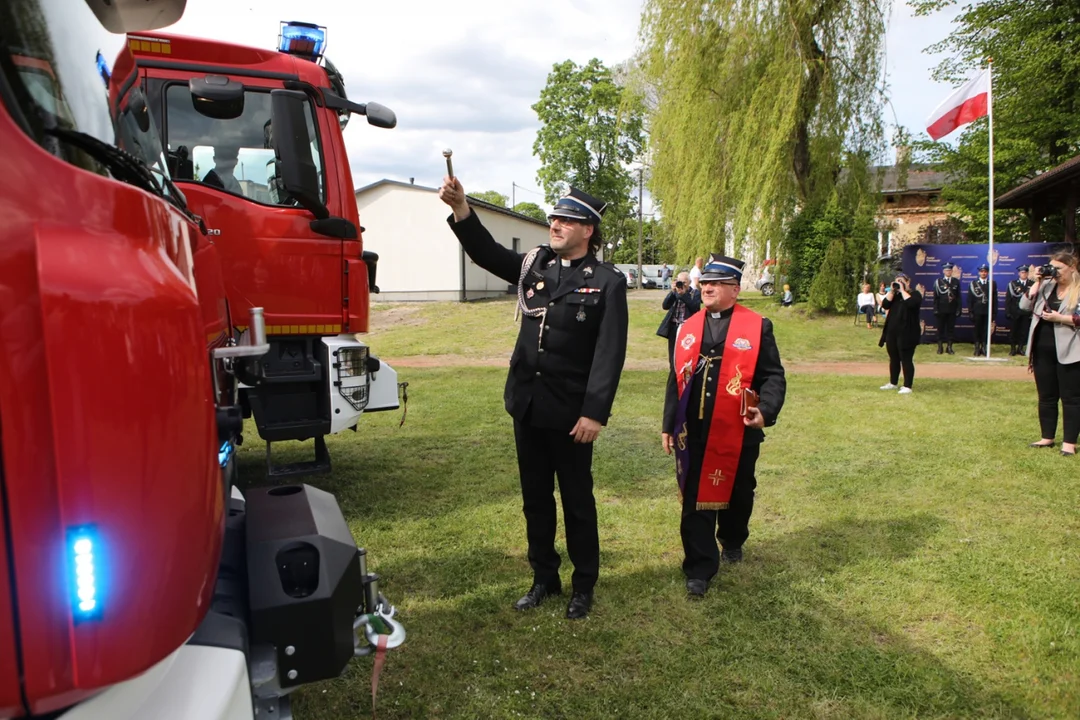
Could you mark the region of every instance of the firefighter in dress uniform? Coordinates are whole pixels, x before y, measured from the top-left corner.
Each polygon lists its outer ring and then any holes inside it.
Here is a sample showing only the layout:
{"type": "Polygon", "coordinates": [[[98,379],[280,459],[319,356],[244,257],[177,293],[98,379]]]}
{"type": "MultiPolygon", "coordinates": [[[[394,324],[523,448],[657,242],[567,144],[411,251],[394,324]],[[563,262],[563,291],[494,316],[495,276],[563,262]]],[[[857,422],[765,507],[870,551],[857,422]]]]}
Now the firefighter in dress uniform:
{"type": "Polygon", "coordinates": [[[987,349],[986,343],[988,327],[996,315],[998,299],[996,281],[990,286],[988,279],[989,266],[985,262],[978,267],[978,277],[970,283],[968,293],[968,303],[969,311],[974,321],[974,356],[984,355],[987,349]]]}
{"type": "Polygon", "coordinates": [[[550,242],[522,255],[496,242],[470,207],[462,186],[456,177],[446,177],[438,196],[454,211],[447,221],[466,253],[481,267],[517,287],[521,326],[511,358],[504,393],[504,407],[513,418],[530,565],[533,573],[532,587],[513,606],[520,611],[538,607],[548,596],[561,594],[560,557],[555,548],[556,520],[554,481],[557,476],[564,514],[567,549],[573,567],[572,592],[565,615],[572,620],[588,616],[599,571],[599,544],[592,472],[593,443],[609,419],[625,359],[628,327],[627,280],[613,264],[599,261],[595,254],[602,245],[600,225],[606,204],[576,188],[558,201],[550,215],[550,242]]]}
{"type": "Polygon", "coordinates": [[[786,397],[786,379],[770,320],[737,303],[744,262],[713,253],[700,278],[703,309],[686,320],[677,331],[674,368],[669,373],[663,416],[662,447],[666,453],[675,452],[677,481],[682,503],[680,530],[684,552],[683,568],[689,599],[703,598],[721,562],[741,562],[754,500],[756,462],[765,436],[761,429],[775,424],[786,397]],[[744,390],[751,389],[760,396],[757,408],[747,403],[746,415],[742,415],[744,390]]]}
{"type": "Polygon", "coordinates": [[[1032,319],[1032,312],[1021,307],[1020,300],[1030,289],[1034,285],[1034,281],[1028,278],[1029,267],[1025,264],[1017,267],[1018,278],[1011,281],[1007,287],[1006,302],[1006,318],[1010,320],[1010,356],[1021,355],[1026,355],[1027,340],[1032,319]]]}
{"type": "Polygon", "coordinates": [[[933,288],[933,303],[934,313],[937,319],[938,337],[937,354],[954,354],[953,348],[955,324],[956,318],[961,314],[961,287],[959,279],[952,277],[953,263],[946,263],[942,266],[943,276],[935,281],[933,288]],[[943,351],[943,342],[946,346],[943,351]]]}

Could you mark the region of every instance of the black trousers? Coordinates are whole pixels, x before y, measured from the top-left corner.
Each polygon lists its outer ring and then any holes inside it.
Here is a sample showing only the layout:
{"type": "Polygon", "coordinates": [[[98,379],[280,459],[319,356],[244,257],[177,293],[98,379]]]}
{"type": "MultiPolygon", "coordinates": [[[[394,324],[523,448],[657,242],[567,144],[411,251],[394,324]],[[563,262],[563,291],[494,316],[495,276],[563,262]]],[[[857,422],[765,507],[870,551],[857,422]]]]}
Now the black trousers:
{"type": "Polygon", "coordinates": [[[974,345],[985,348],[986,343],[989,318],[989,315],[973,315],[974,327],[974,345]]]}
{"type": "Polygon", "coordinates": [[[938,331],[939,343],[952,343],[954,340],[954,333],[956,316],[951,312],[946,314],[939,314],[935,316],[938,322],[938,331]]]}
{"type": "Polygon", "coordinates": [[[890,383],[894,385],[898,384],[901,370],[903,370],[905,387],[911,388],[915,373],[913,359],[915,347],[900,348],[897,338],[886,337],[886,347],[890,360],[890,383]]]}
{"type": "Polygon", "coordinates": [[[596,508],[591,470],[593,443],[574,443],[568,431],[539,428],[515,420],[514,427],[528,545],[528,556],[535,583],[545,584],[550,588],[560,587],[559,574],[561,559],[555,548],[556,526],[557,521],[554,494],[554,481],[557,476],[563,508],[568,554],[573,565],[572,586],[577,592],[591,592],[596,582],[599,569],[599,545],[596,508]]]}
{"type": "MultiPolygon", "coordinates": [[[[1033,361],[1033,372],[1038,394],[1038,412],[1042,437],[1048,439],[1053,439],[1056,435],[1059,400],[1062,406],[1063,426],[1063,443],[1075,444],[1080,434],[1080,363],[1064,364],[1059,363],[1055,353],[1040,345],[1034,354],[1033,361]]],[[[1048,323],[1044,331],[1052,331],[1048,323]]]]}
{"type": "Polygon", "coordinates": [[[723,510],[696,510],[698,483],[704,451],[704,445],[693,443],[690,449],[690,463],[683,501],[680,531],[684,552],[683,571],[688,579],[711,580],[719,570],[720,551],[717,542],[728,550],[741,548],[749,535],[748,525],[753,509],[756,485],[755,469],[760,450],[760,443],[743,445],[728,508],[723,510]]]}
{"type": "Polygon", "coordinates": [[[1031,324],[1032,316],[1025,314],[1012,320],[1012,324],[1010,330],[1010,345],[1021,347],[1027,344],[1031,324]]]}

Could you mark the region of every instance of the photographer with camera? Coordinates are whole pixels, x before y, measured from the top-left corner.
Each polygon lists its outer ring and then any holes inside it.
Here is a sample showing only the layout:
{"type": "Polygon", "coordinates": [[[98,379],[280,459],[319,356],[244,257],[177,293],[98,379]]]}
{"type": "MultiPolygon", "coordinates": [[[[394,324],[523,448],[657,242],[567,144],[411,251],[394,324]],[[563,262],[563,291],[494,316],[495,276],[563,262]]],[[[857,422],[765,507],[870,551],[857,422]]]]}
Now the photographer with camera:
{"type": "Polygon", "coordinates": [[[677,277],[674,287],[663,300],[662,309],[667,311],[655,334],[668,339],[668,351],[669,369],[672,367],[676,335],[679,327],[687,319],[700,310],[701,300],[699,291],[690,287],[689,276],[688,272],[681,272],[677,277]]]}
{"type": "Polygon", "coordinates": [[[920,289],[910,287],[910,280],[905,274],[899,273],[882,301],[882,306],[887,312],[878,347],[886,346],[890,361],[890,381],[885,385],[881,386],[881,390],[897,389],[901,368],[904,376],[904,386],[899,390],[899,394],[909,394],[913,392],[912,388],[914,373],[913,357],[921,336],[919,310],[922,300],[922,293],[920,289]]]}
{"type": "Polygon", "coordinates": [[[1076,251],[1066,247],[1052,254],[1049,263],[1035,269],[1034,284],[1020,301],[1020,309],[1033,311],[1028,341],[1029,371],[1033,372],[1038,395],[1038,412],[1042,438],[1029,446],[1036,448],[1052,448],[1055,444],[1059,401],[1062,409],[1063,438],[1061,456],[1075,456],[1077,439],[1080,434],[1080,328],[1077,323],[1080,300],[1080,276],[1076,251]]]}

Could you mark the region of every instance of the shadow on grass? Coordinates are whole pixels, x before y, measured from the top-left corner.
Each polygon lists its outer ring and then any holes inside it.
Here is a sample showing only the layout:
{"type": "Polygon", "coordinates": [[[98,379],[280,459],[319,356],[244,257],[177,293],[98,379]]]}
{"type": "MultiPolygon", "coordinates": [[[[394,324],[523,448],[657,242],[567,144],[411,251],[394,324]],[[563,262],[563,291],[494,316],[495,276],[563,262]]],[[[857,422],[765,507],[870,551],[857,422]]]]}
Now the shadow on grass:
{"type": "MultiPolygon", "coordinates": [[[[490,549],[422,559],[414,557],[383,569],[401,589],[427,598],[400,614],[410,633],[407,644],[389,658],[380,700],[380,717],[627,717],[654,718],[1027,717],[1025,712],[988,687],[989,682],[959,674],[898,632],[887,617],[875,616],[873,606],[846,612],[828,590],[843,582],[839,571],[864,563],[898,563],[913,555],[941,524],[931,515],[919,514],[887,521],[837,520],[748,547],[744,564],[725,568],[704,602],[687,602],[678,564],[642,567],[617,553],[607,553],[593,613],[588,620],[574,623],[563,619],[566,595],[524,615],[509,608],[522,591],[528,568],[490,549]]],[[[306,719],[364,717],[369,712],[370,664],[356,662],[341,679],[300,692],[296,705],[306,719]]],[[[564,586],[571,568],[564,563],[564,586]]]]}

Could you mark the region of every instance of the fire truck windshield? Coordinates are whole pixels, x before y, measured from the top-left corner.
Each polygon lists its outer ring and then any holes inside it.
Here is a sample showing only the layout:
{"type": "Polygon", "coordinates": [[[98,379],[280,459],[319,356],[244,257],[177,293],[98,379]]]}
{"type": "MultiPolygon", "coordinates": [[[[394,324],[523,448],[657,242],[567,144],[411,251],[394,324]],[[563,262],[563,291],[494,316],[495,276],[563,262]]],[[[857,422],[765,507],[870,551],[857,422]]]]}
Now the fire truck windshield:
{"type": "MultiPolygon", "coordinates": [[[[187,84],[174,83],[165,86],[166,142],[170,171],[174,180],[196,182],[263,204],[295,207],[299,204],[279,186],[273,147],[273,130],[271,120],[271,97],[269,91],[250,89],[244,91],[243,111],[238,117],[223,119],[203,114],[196,108],[187,84]]],[[[318,173],[320,200],[326,201],[323,165],[314,111],[309,102],[308,131],[312,139],[311,154],[318,173]]]]}
{"type": "Polygon", "coordinates": [[[108,145],[116,143],[115,129],[109,107],[110,66],[126,45],[125,35],[107,32],[86,2],[65,0],[6,0],[0,3],[0,68],[16,102],[25,130],[49,152],[84,169],[103,174],[109,172],[107,166],[83,150],[57,136],[57,131],[83,134],[108,145]]]}

